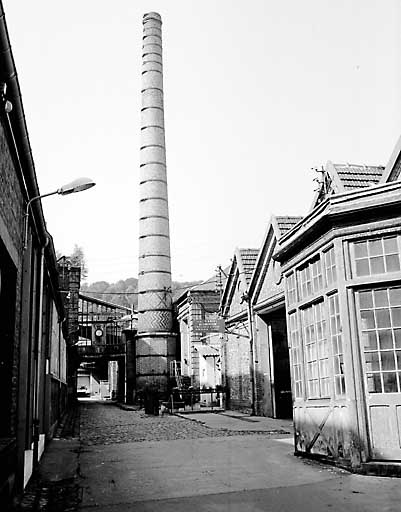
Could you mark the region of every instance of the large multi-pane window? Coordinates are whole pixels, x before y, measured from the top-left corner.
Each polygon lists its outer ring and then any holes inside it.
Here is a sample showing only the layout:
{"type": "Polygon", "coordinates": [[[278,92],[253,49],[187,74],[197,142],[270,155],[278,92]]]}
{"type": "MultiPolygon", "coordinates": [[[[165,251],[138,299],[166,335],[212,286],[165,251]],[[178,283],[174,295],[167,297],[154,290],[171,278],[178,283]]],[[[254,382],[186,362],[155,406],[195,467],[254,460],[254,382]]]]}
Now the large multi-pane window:
{"type": "Polygon", "coordinates": [[[335,283],[337,278],[336,273],[336,269],[334,249],[332,246],[331,248],[324,253],[324,261],[326,281],[326,285],[329,286],[335,283]]]}
{"type": "Polygon", "coordinates": [[[341,396],[345,395],[345,379],[343,369],[343,356],[342,333],[339,305],[338,295],[337,293],[328,297],[329,311],[329,316],[330,334],[333,368],[334,386],[335,396],[341,396]]]}
{"type": "Polygon", "coordinates": [[[323,277],[321,261],[320,257],[310,262],[305,266],[298,272],[300,293],[302,299],[320,291],[323,287],[323,277]]]}
{"type": "Polygon", "coordinates": [[[297,313],[295,312],[289,315],[289,330],[290,344],[291,356],[293,375],[294,394],[295,398],[299,398],[303,396],[302,362],[302,358],[301,341],[297,320],[297,313]]]}
{"type": "Polygon", "coordinates": [[[353,254],[354,272],[357,277],[375,275],[390,272],[400,271],[400,252],[398,246],[398,241],[397,236],[389,236],[380,238],[367,240],[353,243],[353,254]]]}
{"type": "Polygon", "coordinates": [[[397,286],[360,291],[358,294],[359,298],[359,317],[367,383],[368,393],[388,393],[401,392],[401,286],[397,286]]]}
{"type": "Polygon", "coordinates": [[[329,357],[328,342],[326,332],[326,321],[324,311],[324,302],[311,305],[302,310],[302,322],[304,334],[305,357],[306,369],[307,393],[309,398],[315,398],[326,397],[330,395],[329,388],[329,357]]]}

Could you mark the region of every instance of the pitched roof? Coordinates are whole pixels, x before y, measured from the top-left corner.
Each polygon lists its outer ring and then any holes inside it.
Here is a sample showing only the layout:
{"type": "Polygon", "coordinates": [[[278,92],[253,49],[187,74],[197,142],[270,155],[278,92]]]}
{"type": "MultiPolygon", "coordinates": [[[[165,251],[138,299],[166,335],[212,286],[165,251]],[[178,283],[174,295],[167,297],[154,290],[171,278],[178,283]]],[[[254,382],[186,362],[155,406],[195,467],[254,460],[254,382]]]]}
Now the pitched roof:
{"type": "Polygon", "coordinates": [[[386,183],[396,181],[400,179],[401,169],[401,138],[400,136],[392,153],[384,171],[383,176],[380,183],[386,183]]]}
{"type": "Polygon", "coordinates": [[[297,223],[301,221],[303,217],[299,216],[277,216],[275,217],[277,224],[278,229],[279,227],[280,234],[281,236],[294,227],[297,223]]]}
{"type": "Polygon", "coordinates": [[[247,284],[249,284],[253,271],[259,253],[259,249],[238,249],[238,255],[241,260],[242,268],[244,273],[245,279],[247,284]]]}
{"type": "Polygon", "coordinates": [[[220,356],[220,353],[218,349],[210,345],[204,344],[195,348],[196,351],[202,356],[206,358],[207,357],[216,357],[220,356]]]}
{"type": "Polygon", "coordinates": [[[372,186],[378,184],[383,174],[384,166],[372,166],[349,164],[333,164],[334,167],[343,186],[346,191],[358,188],[362,188],[372,186]]]}

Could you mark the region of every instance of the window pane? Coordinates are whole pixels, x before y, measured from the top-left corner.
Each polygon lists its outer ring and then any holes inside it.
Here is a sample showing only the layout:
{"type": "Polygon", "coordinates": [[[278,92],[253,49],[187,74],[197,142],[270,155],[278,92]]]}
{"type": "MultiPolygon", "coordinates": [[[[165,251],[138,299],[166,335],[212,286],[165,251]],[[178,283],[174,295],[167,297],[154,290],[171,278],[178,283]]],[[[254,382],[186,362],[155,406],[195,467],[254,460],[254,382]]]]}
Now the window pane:
{"type": "Polygon", "coordinates": [[[368,259],[363,259],[359,260],[356,260],[356,270],[357,276],[362,276],[369,275],[370,271],[369,270],[369,264],[368,259]]]}
{"type": "Polygon", "coordinates": [[[370,256],[375,256],[384,254],[383,253],[382,243],[381,239],[377,240],[373,240],[369,241],[369,252],[370,256]]]}
{"type": "Polygon", "coordinates": [[[397,364],[398,369],[401,370],[401,351],[399,350],[395,352],[396,356],[397,364]]]}
{"type": "Polygon", "coordinates": [[[384,264],[384,259],[381,255],[380,257],[375,257],[371,258],[371,271],[373,274],[384,273],[385,269],[384,264]]]}
{"type": "Polygon", "coordinates": [[[390,318],[390,314],[388,309],[380,309],[382,310],[377,310],[375,311],[377,327],[379,328],[390,327],[391,325],[390,318]]]}
{"type": "Polygon", "coordinates": [[[394,333],[395,347],[397,348],[401,348],[401,329],[394,329],[394,333]]]}
{"type": "Polygon", "coordinates": [[[376,290],[374,291],[374,295],[375,307],[379,307],[388,306],[388,301],[387,290],[385,289],[383,290],[376,290]]]}
{"type": "Polygon", "coordinates": [[[377,345],[376,332],[363,332],[362,335],[362,341],[364,349],[365,350],[377,350],[377,345]]]}
{"type": "Polygon", "coordinates": [[[361,312],[362,328],[363,330],[368,329],[373,329],[375,326],[374,315],[373,311],[367,310],[361,312]]]}
{"type": "Polygon", "coordinates": [[[399,287],[395,288],[391,288],[389,289],[390,303],[392,305],[401,305],[401,288],[399,287]]]}
{"type": "Polygon", "coordinates": [[[380,374],[368,374],[367,376],[368,392],[371,393],[381,393],[382,391],[381,383],[380,374]]]}
{"type": "Polygon", "coordinates": [[[384,352],[381,352],[382,371],[394,370],[395,368],[395,362],[394,355],[393,351],[388,351],[384,352]]]}
{"type": "Polygon", "coordinates": [[[385,252],[387,254],[394,253],[398,253],[397,241],[396,237],[392,237],[390,238],[385,238],[383,239],[385,252]]]}
{"type": "Polygon", "coordinates": [[[401,327],[401,307],[396,307],[398,308],[392,308],[391,311],[392,325],[395,327],[401,327]]]}
{"type": "Polygon", "coordinates": [[[385,393],[396,392],[398,391],[397,386],[397,384],[396,373],[391,372],[393,373],[384,373],[383,376],[384,391],[385,393]]]}
{"type": "MultiPolygon", "coordinates": [[[[392,334],[392,330],[380,330],[379,332],[378,330],[380,350],[393,348],[392,334]]],[[[369,334],[373,334],[375,333],[371,333],[369,334]]]]}
{"type": "Polygon", "coordinates": [[[354,250],[355,248],[355,257],[360,258],[360,257],[364,257],[368,255],[367,248],[367,242],[358,242],[360,243],[355,243],[354,250]]]}
{"type": "Polygon", "coordinates": [[[366,363],[367,371],[371,372],[372,371],[378,371],[380,370],[379,359],[379,353],[377,352],[372,352],[368,353],[365,353],[365,359],[366,363]]]}
{"type": "MultiPolygon", "coordinates": [[[[359,293],[360,303],[361,308],[363,309],[367,309],[373,307],[372,291],[364,291],[359,293]]],[[[401,299],[401,293],[400,295],[400,301],[401,299]]]]}
{"type": "Polygon", "coordinates": [[[397,255],[389,255],[391,256],[386,256],[386,264],[387,270],[388,272],[392,272],[400,270],[399,256],[397,255]]]}

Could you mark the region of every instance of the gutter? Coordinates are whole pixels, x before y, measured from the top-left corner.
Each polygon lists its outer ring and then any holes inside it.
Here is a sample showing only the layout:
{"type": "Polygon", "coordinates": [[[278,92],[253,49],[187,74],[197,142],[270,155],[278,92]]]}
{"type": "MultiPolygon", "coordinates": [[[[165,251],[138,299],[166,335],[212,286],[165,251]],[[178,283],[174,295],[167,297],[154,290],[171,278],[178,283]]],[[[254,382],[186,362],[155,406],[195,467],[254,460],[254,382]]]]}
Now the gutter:
{"type": "MultiPolygon", "coordinates": [[[[6,99],[12,103],[12,111],[7,114],[9,125],[18,159],[20,173],[24,189],[26,202],[35,197],[40,195],[32,152],[26,122],[19,83],[6,22],[4,9],[2,0],[0,0],[0,81],[6,85],[6,99]]],[[[41,200],[32,202],[31,209],[32,215],[39,239],[40,245],[45,248],[45,256],[49,269],[50,279],[56,301],[63,317],[63,309],[62,300],[57,295],[54,283],[58,283],[58,272],[54,247],[52,239],[47,230],[41,203],[41,200]],[[50,239],[50,243],[46,242],[50,239]]]]}

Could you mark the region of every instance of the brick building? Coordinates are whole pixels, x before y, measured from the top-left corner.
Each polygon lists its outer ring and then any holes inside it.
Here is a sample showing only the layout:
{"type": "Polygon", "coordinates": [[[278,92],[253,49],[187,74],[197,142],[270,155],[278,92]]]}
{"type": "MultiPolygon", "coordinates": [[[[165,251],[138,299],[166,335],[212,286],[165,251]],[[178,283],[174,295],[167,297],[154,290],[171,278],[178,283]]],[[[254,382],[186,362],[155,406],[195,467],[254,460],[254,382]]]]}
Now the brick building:
{"type": "Polygon", "coordinates": [[[255,249],[236,249],[228,275],[221,302],[220,312],[225,321],[225,333],[222,345],[223,365],[223,384],[227,389],[227,408],[241,410],[247,412],[255,412],[254,393],[255,395],[253,354],[249,324],[249,313],[246,299],[248,288],[252,275],[259,251],[255,249]]]}
{"type": "Polygon", "coordinates": [[[12,497],[22,493],[44,448],[46,439],[50,437],[65,407],[66,399],[66,333],[63,327],[64,312],[62,298],[59,292],[57,265],[52,238],[47,231],[40,200],[35,197],[40,196],[28,134],[18,80],[2,4],[0,0],[0,277],[0,387],[2,394],[0,432],[0,502],[2,507],[12,497]]]}
{"type": "Polygon", "coordinates": [[[214,276],[202,283],[185,290],[174,302],[179,331],[180,359],[179,363],[180,373],[189,384],[197,388],[204,386],[211,387],[221,383],[220,370],[220,337],[218,333],[220,326],[218,314],[221,296],[221,287],[225,279],[222,270],[218,277],[214,276]]]}
{"type": "Polygon", "coordinates": [[[229,408],[250,411],[258,415],[281,418],[291,418],[291,391],[285,310],[284,291],[276,263],[272,257],[278,245],[278,239],[299,221],[300,217],[274,217],[270,219],[260,250],[236,250],[232,265],[223,295],[221,306],[221,313],[225,319],[226,325],[223,354],[224,381],[229,393],[229,408]]]}

